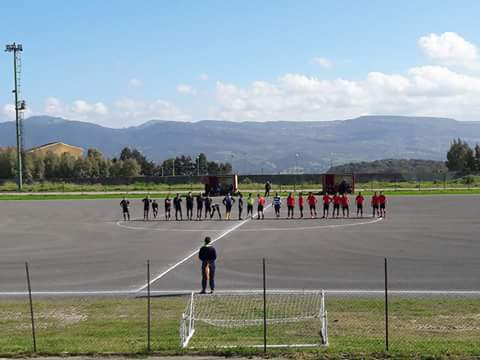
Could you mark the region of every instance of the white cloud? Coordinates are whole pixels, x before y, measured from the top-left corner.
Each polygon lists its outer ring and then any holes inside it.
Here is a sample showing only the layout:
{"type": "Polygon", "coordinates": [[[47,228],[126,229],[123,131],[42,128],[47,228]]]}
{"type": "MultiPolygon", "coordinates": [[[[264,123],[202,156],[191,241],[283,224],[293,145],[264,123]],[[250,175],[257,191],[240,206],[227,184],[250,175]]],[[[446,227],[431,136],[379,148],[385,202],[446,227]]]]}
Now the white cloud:
{"type": "Polygon", "coordinates": [[[130,87],[135,88],[142,87],[143,85],[143,81],[139,79],[135,78],[133,78],[129,80],[129,85],[130,87]]]}
{"type": "Polygon", "coordinates": [[[159,99],[152,102],[148,102],[144,101],[125,98],[117,101],[114,104],[114,109],[115,117],[129,123],[130,125],[135,124],[140,124],[148,120],[156,119],[157,120],[165,120],[188,121],[192,120],[191,116],[180,109],[178,107],[167,101],[159,99]]]}
{"type": "Polygon", "coordinates": [[[0,119],[1,120],[15,120],[15,108],[13,104],[6,104],[2,107],[1,111],[2,119],[0,119]]]}
{"type": "Polygon", "coordinates": [[[322,57],[316,57],[312,59],[311,62],[312,63],[319,66],[323,68],[330,68],[334,65],[333,64],[329,59],[322,57]]]}
{"type": "Polygon", "coordinates": [[[207,81],[209,79],[209,75],[205,73],[203,73],[199,75],[199,79],[203,81],[207,81]]]}
{"type": "MultiPolygon", "coordinates": [[[[14,104],[4,104],[0,109],[0,121],[4,121],[4,120],[8,121],[15,120],[16,115],[15,114],[15,109],[14,104]]],[[[32,110],[28,107],[28,103],[26,108],[23,112],[24,118],[26,118],[32,115],[32,110]]]]}
{"type": "Polygon", "coordinates": [[[69,119],[79,120],[104,119],[109,115],[109,110],[107,106],[101,102],[90,103],[84,100],[76,100],[69,104],[65,104],[59,99],[55,97],[48,97],[45,103],[44,112],[48,115],[62,117],[69,119]]]}
{"type": "Polygon", "coordinates": [[[387,74],[379,72],[370,72],[364,80],[357,81],[342,79],[328,80],[297,74],[287,74],[272,82],[255,81],[246,87],[238,87],[232,84],[218,82],[216,88],[217,107],[213,111],[212,115],[218,118],[238,121],[245,120],[326,120],[350,118],[365,114],[387,114],[444,116],[472,120],[477,120],[480,108],[480,77],[461,74],[440,66],[424,66],[412,68],[404,74],[387,74]]]}
{"type": "Polygon", "coordinates": [[[446,32],[440,35],[433,33],[422,37],[418,40],[418,44],[423,51],[432,59],[443,65],[452,66],[459,66],[471,69],[476,69],[480,68],[479,53],[478,48],[473,43],[469,42],[455,32],[446,32]]]}
{"type": "Polygon", "coordinates": [[[55,97],[49,97],[45,103],[44,113],[48,115],[61,117],[72,120],[82,120],[97,123],[105,126],[118,127],[132,126],[141,124],[146,121],[154,119],[164,120],[191,121],[191,116],[169,102],[160,99],[149,102],[145,101],[126,98],[115,101],[108,106],[100,102],[90,103],[84,100],[76,100],[71,103],[64,103],[59,99],[55,97]]]}
{"type": "Polygon", "coordinates": [[[196,91],[191,85],[187,84],[178,84],[176,88],[177,92],[181,94],[186,94],[195,95],[196,93],[196,91]]]}

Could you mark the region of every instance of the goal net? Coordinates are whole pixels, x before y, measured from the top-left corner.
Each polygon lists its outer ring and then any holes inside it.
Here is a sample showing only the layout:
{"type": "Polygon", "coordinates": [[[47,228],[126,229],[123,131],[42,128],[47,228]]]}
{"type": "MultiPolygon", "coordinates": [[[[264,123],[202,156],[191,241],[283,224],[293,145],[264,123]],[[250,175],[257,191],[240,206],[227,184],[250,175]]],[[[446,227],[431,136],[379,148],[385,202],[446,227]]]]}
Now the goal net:
{"type": "Polygon", "coordinates": [[[262,291],[243,291],[221,292],[210,295],[204,295],[192,293],[182,316],[180,327],[180,340],[182,348],[189,347],[259,347],[264,346],[265,335],[268,347],[311,347],[328,345],[327,318],[324,291],[287,291],[268,291],[264,300],[264,295],[262,291]]]}

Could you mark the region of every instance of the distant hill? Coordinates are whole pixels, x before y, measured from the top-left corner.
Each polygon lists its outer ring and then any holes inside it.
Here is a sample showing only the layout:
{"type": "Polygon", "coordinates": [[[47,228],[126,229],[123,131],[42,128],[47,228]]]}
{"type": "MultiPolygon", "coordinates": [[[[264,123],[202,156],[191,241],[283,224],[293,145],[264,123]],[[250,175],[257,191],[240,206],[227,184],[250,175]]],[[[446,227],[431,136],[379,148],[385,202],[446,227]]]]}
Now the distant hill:
{"type": "MultiPolygon", "coordinates": [[[[117,155],[124,146],[136,147],[152,160],[158,161],[180,154],[196,155],[201,152],[206,153],[209,159],[220,161],[232,161],[236,172],[285,172],[294,170],[296,158],[295,154],[299,154],[297,165],[305,172],[325,171],[333,164],[378,160],[388,158],[443,160],[452,138],[460,137],[472,144],[480,141],[480,122],[460,122],[452,119],[425,117],[367,116],[350,120],[313,122],[233,122],[208,120],[196,122],[151,121],[139,126],[120,129],[107,128],[90,123],[43,116],[25,119],[25,141],[27,148],[50,142],[59,141],[85,148],[94,147],[111,157],[117,155]]],[[[2,122],[0,126],[0,146],[15,145],[15,122],[2,122]]]]}
{"type": "Polygon", "coordinates": [[[378,160],[369,162],[363,162],[349,163],[342,165],[331,167],[327,172],[336,173],[347,173],[370,174],[416,174],[433,173],[446,172],[447,169],[444,161],[423,160],[415,159],[386,159],[382,160],[378,160]]]}

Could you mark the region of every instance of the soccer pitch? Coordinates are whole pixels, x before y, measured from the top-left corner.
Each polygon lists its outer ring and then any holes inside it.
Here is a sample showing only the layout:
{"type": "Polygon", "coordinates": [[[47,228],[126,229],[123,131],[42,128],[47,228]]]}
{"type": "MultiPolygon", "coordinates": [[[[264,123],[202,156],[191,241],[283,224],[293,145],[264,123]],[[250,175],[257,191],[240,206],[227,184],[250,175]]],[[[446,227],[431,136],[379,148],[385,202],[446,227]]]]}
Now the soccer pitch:
{"type": "MultiPolygon", "coordinates": [[[[268,206],[265,220],[244,220],[164,221],[162,210],[156,220],[143,222],[143,208],[139,199],[131,200],[132,221],[122,221],[119,200],[38,201],[3,201],[0,208],[2,250],[0,257],[0,336],[0,354],[22,353],[30,349],[28,312],[25,301],[26,284],[24,263],[29,262],[38,332],[39,349],[53,354],[64,352],[79,354],[94,352],[145,352],[146,309],[144,299],[135,297],[144,295],[146,288],[146,260],[151,262],[151,287],[153,295],[171,295],[152,299],[152,350],[165,354],[180,351],[179,324],[189,296],[170,296],[174,294],[186,294],[200,289],[200,266],[196,252],[206,236],[211,236],[219,256],[217,264],[217,290],[241,294],[248,290],[257,291],[262,288],[262,258],[266,259],[267,290],[284,292],[325,289],[328,317],[329,347],[310,350],[336,354],[376,353],[384,350],[384,257],[388,258],[389,269],[391,350],[395,353],[456,354],[478,354],[478,310],[480,294],[480,245],[476,239],[480,226],[476,220],[479,196],[398,196],[390,198],[385,219],[371,218],[367,207],[364,218],[287,220],[274,218],[273,209],[268,206]]],[[[216,327],[197,321],[197,333],[192,337],[191,348],[182,351],[209,354],[256,354],[260,349],[227,350],[223,347],[263,343],[262,327],[230,329],[216,327]]],[[[319,321],[268,325],[268,344],[318,342],[319,321]]],[[[249,304],[235,301],[221,305],[228,316],[249,304]]],[[[305,311],[300,302],[294,300],[291,311],[305,311]]],[[[215,305],[214,312],[219,316],[219,307],[215,305]]]]}
{"type": "Polygon", "coordinates": [[[266,220],[199,221],[165,222],[161,211],[157,220],[146,222],[139,219],[144,215],[140,200],[131,200],[132,222],[123,222],[118,200],[103,200],[2,202],[0,209],[0,229],[2,236],[2,250],[0,254],[1,294],[7,295],[25,291],[24,261],[30,263],[33,291],[53,295],[57,293],[120,293],[140,291],[146,286],[146,259],[151,261],[152,290],[166,292],[199,289],[199,265],[195,252],[207,235],[213,238],[219,255],[217,267],[217,289],[258,289],[262,287],[261,258],[266,257],[268,287],[280,289],[383,290],[383,257],[389,258],[391,290],[444,291],[459,291],[480,290],[480,244],[475,234],[480,233],[480,225],[477,219],[480,196],[424,196],[419,197],[394,197],[389,200],[387,218],[382,220],[370,218],[368,207],[364,218],[336,219],[309,219],[297,220],[275,219],[272,208],[266,209],[266,220]]]}

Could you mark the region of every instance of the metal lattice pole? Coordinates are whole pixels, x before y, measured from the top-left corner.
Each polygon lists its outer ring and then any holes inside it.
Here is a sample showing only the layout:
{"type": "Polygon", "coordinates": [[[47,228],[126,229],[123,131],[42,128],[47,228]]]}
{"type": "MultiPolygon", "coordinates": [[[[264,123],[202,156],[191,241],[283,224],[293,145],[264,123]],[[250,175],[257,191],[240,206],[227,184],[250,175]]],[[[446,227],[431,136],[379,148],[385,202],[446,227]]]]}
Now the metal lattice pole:
{"type": "Polygon", "coordinates": [[[14,82],[14,90],[13,90],[15,101],[14,108],[15,106],[16,128],[16,134],[17,156],[17,180],[18,190],[22,192],[23,186],[23,174],[22,155],[23,149],[22,128],[22,114],[25,107],[25,102],[20,100],[19,99],[20,77],[20,59],[21,61],[20,54],[23,50],[23,45],[14,43],[10,45],[6,45],[5,52],[13,52],[14,82]]]}

